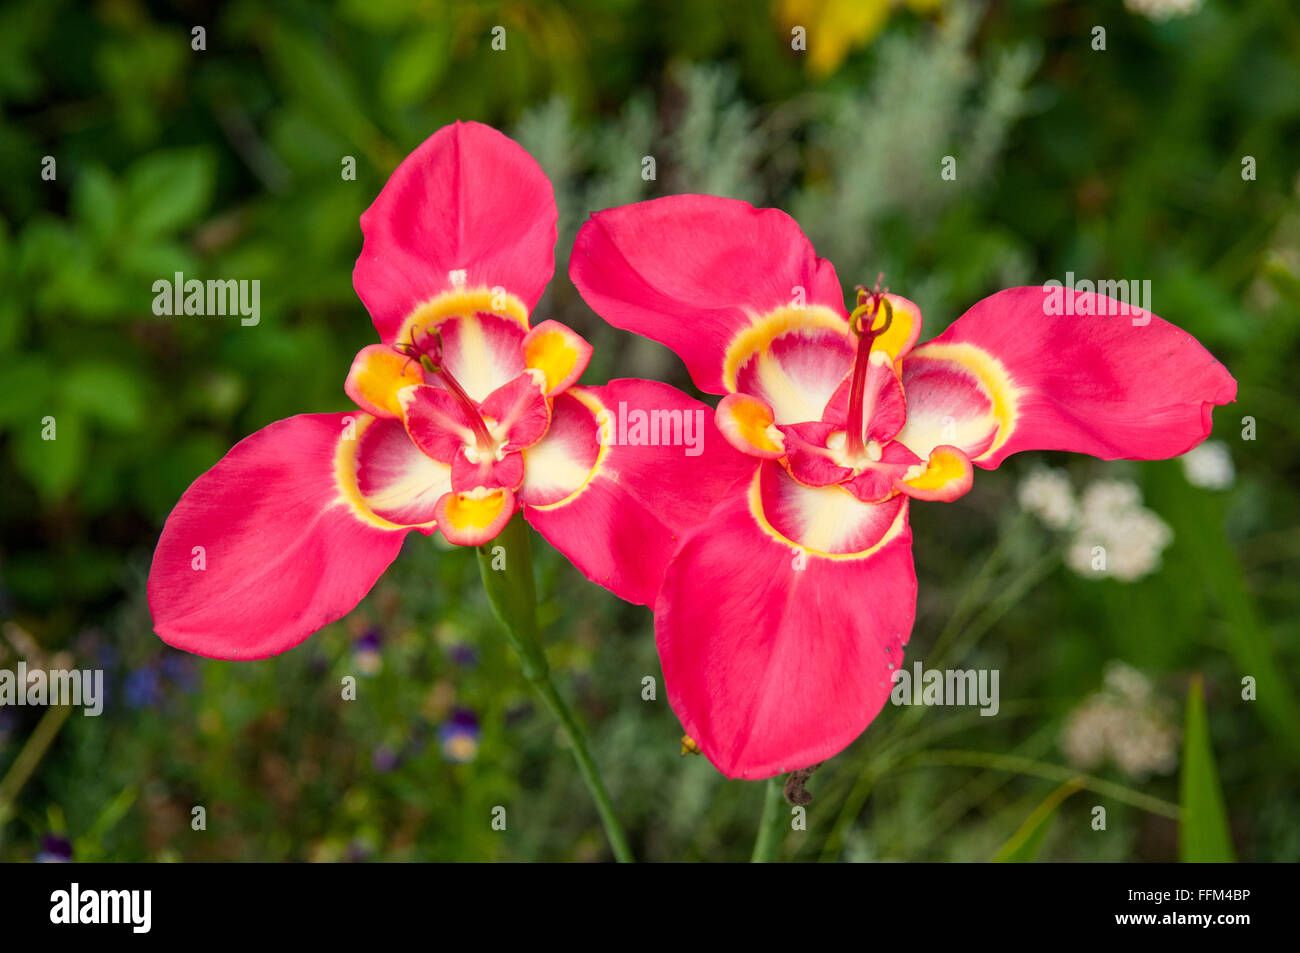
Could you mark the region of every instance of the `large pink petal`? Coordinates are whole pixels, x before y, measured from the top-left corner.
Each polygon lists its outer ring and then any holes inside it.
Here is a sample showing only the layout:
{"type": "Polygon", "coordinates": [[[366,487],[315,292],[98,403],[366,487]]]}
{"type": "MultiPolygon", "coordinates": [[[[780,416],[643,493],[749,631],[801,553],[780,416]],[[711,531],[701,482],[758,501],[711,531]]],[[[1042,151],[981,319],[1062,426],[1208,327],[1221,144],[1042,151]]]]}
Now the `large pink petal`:
{"type": "Polygon", "coordinates": [[[669,700],[688,734],[717,768],[730,777],[761,778],[812,765],[838,753],[864,730],[890,696],[892,670],[900,665],[914,619],[916,592],[906,500],[900,495],[883,504],[861,504],[838,487],[814,489],[795,485],[776,463],[767,462],[752,481],[740,482],[703,524],[687,534],[670,564],[656,606],[656,632],[669,700]],[[835,553],[809,548],[775,528],[775,520],[807,542],[838,541],[835,553]],[[837,551],[851,542],[856,551],[837,551]]]}
{"type": "Polygon", "coordinates": [[[365,414],[298,415],[272,424],[240,442],[186,491],[166,521],[153,560],[146,590],[156,632],[165,642],[182,649],[218,659],[257,659],[284,652],[321,627],[351,611],[395,557],[409,528],[378,517],[366,508],[357,489],[355,456],[362,446],[372,445],[375,470],[363,480],[371,493],[390,485],[403,444],[417,455],[397,420],[377,421],[365,414]]]}
{"type": "Polygon", "coordinates": [[[1052,288],[1022,287],[1002,291],[977,303],[940,336],[913,351],[902,363],[909,417],[897,438],[923,458],[943,443],[961,448],[978,467],[993,468],[1011,453],[1027,450],[1067,450],[1109,459],[1161,459],[1185,453],[1210,433],[1212,408],[1235,400],[1237,384],[1226,368],[1188,333],[1148,312],[1117,313],[1121,303],[1100,295],[1057,290],[1072,300],[1072,314],[1055,314],[1046,305],[1052,288]]]}
{"type": "Polygon", "coordinates": [[[525,452],[525,478],[519,494],[527,520],[591,580],[631,602],[652,605],[664,570],[681,534],[703,520],[729,485],[754,467],[755,460],[734,449],[717,430],[712,409],[665,384],[624,378],[602,387],[574,387],[555,398],[551,431],[525,452]],[[644,430],[636,426],[641,414],[650,422],[644,430]],[[634,443],[644,437],[655,443],[634,443]]]}
{"type": "Polygon", "coordinates": [[[400,164],[360,221],[365,241],[353,273],[354,287],[369,311],[382,339],[390,344],[408,315],[420,304],[453,288],[500,288],[522,300],[531,312],[553,273],[557,215],[552,187],[537,162],[514,141],[484,124],[458,121],[435,132],[400,164]]]}
{"type": "MultiPolygon", "coordinates": [[[[570,275],[586,302],[609,323],[664,343],[682,357],[697,387],[719,395],[737,388],[724,382],[724,365],[729,345],[759,317],[787,309],[807,319],[809,328],[834,327],[839,319],[847,320],[841,289],[832,264],[819,258],[793,218],[776,209],[757,209],[743,201],[686,193],[596,212],[579,231],[571,258],[570,275]]],[[[843,373],[842,367],[826,391],[827,398],[843,373]]]]}

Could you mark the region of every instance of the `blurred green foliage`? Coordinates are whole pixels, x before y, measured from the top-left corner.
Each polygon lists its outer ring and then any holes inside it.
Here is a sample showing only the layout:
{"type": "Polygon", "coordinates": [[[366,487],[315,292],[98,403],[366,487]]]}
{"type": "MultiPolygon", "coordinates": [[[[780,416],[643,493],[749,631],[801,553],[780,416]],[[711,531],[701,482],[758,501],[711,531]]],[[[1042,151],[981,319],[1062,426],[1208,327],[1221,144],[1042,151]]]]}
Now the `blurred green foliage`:
{"type": "MultiPolygon", "coordinates": [[[[357,219],[401,157],[447,121],[478,118],[516,135],[553,178],[561,215],[556,278],[536,313],[567,322],[598,346],[587,380],[646,375],[690,386],[672,354],[603,325],[564,278],[572,236],[589,211],[680,190],[730,195],[790,210],[850,287],[876,279],[921,304],[931,337],[980,297],[1007,285],[1078,276],[1151,279],[1156,312],[1196,335],[1239,379],[1239,402],[1214,416],[1237,469],[1230,490],[1191,486],[1178,463],[1114,464],[1050,455],[1079,483],[1104,475],[1133,479],[1175,536],[1157,572],[1133,583],[1080,578],[1060,561],[1062,541],[1017,510],[1015,484],[1037,461],[1013,459],[957,504],[912,509],[921,604],[908,658],[1002,671],[1002,715],[888,707],[858,742],[814,776],[808,830],[788,835],[783,856],[800,859],[988,859],[1003,851],[1043,859],[1164,860],[1178,857],[1178,776],[1129,777],[1112,763],[1085,773],[1075,796],[1062,730],[1117,658],[1140,670],[1161,697],[1179,700],[1201,674],[1205,697],[1184,743],[1215,752],[1232,850],[1245,860],[1300,859],[1300,719],[1294,694],[1300,653],[1300,407],[1294,372],[1300,349],[1300,20],[1286,0],[1210,1],[1191,16],[1157,22],[1110,2],[946,3],[937,14],[902,13],[826,78],[810,74],[769,3],[401,0],[260,3],[9,0],[0,8],[0,616],[0,667],[18,659],[106,669],[111,695],[103,718],[67,717],[13,805],[0,805],[0,859],[29,859],[66,837],[76,859],[601,859],[606,848],[573,766],[502,643],[469,554],[417,536],[357,612],[281,658],[249,664],[207,662],[166,649],[151,632],[142,587],[160,524],[185,487],[241,437],[285,415],[348,408],[341,385],[352,354],[375,336],[349,278],[361,242],[357,219]],[[261,321],[154,316],[152,283],[174,274],[261,280],[261,321]],[[444,733],[474,713],[477,754],[460,764],[444,733]],[[340,679],[363,673],[356,702],[340,699],[340,679]],[[495,805],[508,807],[508,832],[490,828],[495,805]],[[1107,806],[1107,831],[1092,830],[1093,806],[1107,806]],[[938,176],[947,155],[957,158],[956,182],[938,176]],[[644,155],[656,156],[657,180],[641,179],[644,155]],[[1106,51],[1091,48],[1093,26],[1107,28],[1106,51]],[[207,830],[191,829],[193,807],[205,807],[207,830]],[[496,25],[505,27],[506,51],[489,46],[496,25]],[[1257,700],[1242,699],[1243,677],[1256,679],[1257,700]]],[[[539,590],[554,670],[591,731],[593,748],[638,854],[649,859],[747,858],[764,793],[677,753],[679,729],[664,696],[642,701],[642,678],[659,678],[649,612],[619,603],[538,544],[539,590]]],[[[0,708],[0,778],[40,734],[42,710],[0,708]]]]}
{"type": "Polygon", "coordinates": [[[1181,784],[1180,859],[1189,862],[1232,862],[1234,858],[1228,819],[1216,771],[1207,721],[1202,683],[1199,677],[1193,679],[1188,696],[1181,784]]]}

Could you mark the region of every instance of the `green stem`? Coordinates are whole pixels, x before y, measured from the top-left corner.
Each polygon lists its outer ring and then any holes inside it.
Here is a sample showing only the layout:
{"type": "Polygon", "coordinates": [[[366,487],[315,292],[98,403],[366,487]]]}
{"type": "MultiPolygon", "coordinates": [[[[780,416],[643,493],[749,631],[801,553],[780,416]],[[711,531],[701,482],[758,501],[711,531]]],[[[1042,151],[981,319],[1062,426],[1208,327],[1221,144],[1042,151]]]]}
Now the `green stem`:
{"type": "Polygon", "coordinates": [[[527,524],[517,514],[495,540],[477,549],[481,577],[489,599],[511,646],[519,657],[524,676],[531,683],[564,730],[580,772],[591,794],[615,859],[621,863],[632,862],[633,858],[607,792],[588,749],[584,733],[574,713],[560,695],[550,676],[549,668],[539,635],[536,617],[536,594],[527,524]]]}
{"type": "Polygon", "coordinates": [[[5,776],[0,782],[0,828],[7,822],[19,793],[44,756],[71,712],[71,706],[60,705],[48,708],[5,776]]]}
{"type": "Polygon", "coordinates": [[[767,780],[763,810],[751,859],[751,863],[769,863],[777,860],[786,832],[786,812],[784,808],[783,779],[779,776],[767,780]]]}

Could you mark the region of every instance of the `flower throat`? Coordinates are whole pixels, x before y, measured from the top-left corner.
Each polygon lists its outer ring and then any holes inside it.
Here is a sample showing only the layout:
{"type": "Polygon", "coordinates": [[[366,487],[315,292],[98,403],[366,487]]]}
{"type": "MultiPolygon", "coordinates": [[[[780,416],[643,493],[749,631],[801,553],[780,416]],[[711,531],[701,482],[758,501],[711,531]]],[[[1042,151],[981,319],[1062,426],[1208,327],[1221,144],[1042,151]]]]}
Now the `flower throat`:
{"type": "Polygon", "coordinates": [[[436,328],[426,332],[423,344],[416,344],[414,328],[410,331],[409,342],[399,342],[392,345],[393,349],[412,360],[416,360],[426,372],[435,375],[442,380],[462,411],[475,437],[476,448],[481,452],[490,453],[496,449],[496,442],[492,437],[475,403],[443,363],[443,343],[440,330],[436,328]]]}

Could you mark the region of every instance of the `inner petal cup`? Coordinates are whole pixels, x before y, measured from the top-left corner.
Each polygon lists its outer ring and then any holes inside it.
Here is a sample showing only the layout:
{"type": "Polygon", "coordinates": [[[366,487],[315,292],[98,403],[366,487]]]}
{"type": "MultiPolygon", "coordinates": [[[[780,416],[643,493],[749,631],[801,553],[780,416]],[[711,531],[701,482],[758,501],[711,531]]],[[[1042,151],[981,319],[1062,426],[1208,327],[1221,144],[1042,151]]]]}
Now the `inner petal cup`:
{"type": "Polygon", "coordinates": [[[777,424],[789,424],[821,419],[826,405],[853,365],[854,343],[849,334],[847,321],[828,309],[784,309],[761,318],[732,342],[725,357],[724,380],[729,389],[754,396],[772,407],[777,424]]]}

